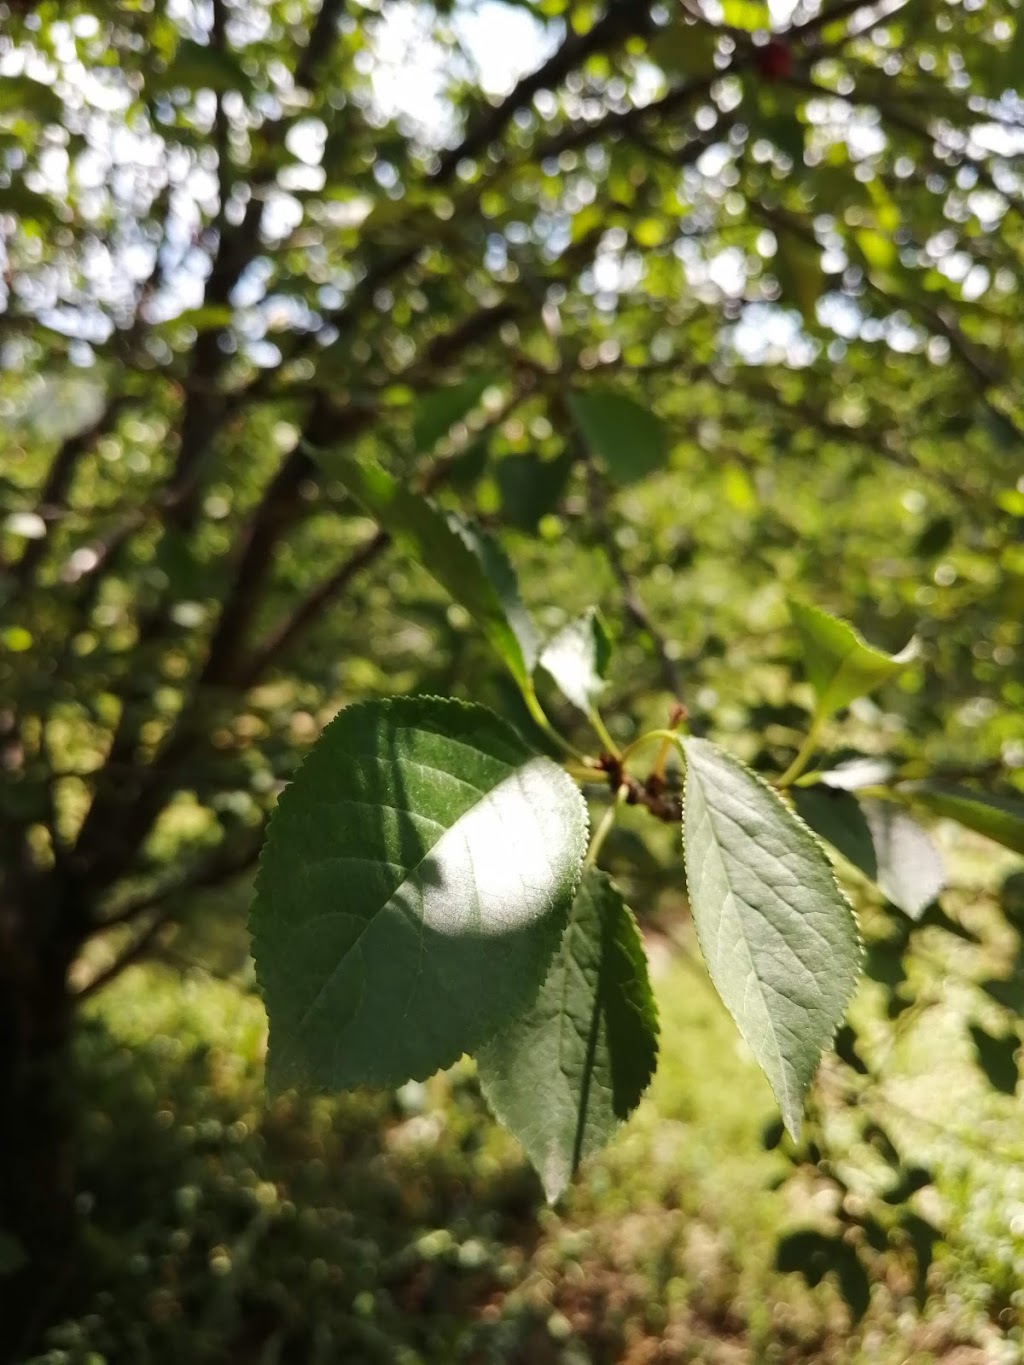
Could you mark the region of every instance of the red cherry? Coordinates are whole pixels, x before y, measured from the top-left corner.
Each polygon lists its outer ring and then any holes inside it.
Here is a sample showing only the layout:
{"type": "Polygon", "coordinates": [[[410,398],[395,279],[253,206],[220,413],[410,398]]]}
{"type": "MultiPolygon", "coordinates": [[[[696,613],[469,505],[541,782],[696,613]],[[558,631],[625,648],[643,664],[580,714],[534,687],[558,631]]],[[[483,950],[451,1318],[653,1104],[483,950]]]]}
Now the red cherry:
{"type": "Polygon", "coordinates": [[[784,80],[791,75],[793,67],[793,53],[788,44],[778,39],[771,39],[767,44],[756,50],[754,61],[756,69],[763,78],[768,81],[784,80]]]}

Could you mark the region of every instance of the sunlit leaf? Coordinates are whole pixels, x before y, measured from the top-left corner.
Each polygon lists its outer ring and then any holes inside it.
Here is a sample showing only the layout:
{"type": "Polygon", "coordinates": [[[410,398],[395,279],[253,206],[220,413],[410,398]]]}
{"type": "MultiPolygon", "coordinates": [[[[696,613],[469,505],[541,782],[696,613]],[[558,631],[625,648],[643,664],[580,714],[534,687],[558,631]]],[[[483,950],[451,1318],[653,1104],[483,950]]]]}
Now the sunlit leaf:
{"type": "Polygon", "coordinates": [[[877,864],[877,872],[874,879],[885,896],[912,919],[918,919],[945,886],[945,874],[941,858],[930,837],[904,810],[890,802],[864,799],[861,804],[870,831],[877,864]]]}
{"type": "Polygon", "coordinates": [[[586,714],[596,705],[605,686],[611,655],[611,641],[601,615],[594,607],[581,617],[570,622],[557,633],[544,648],[540,657],[540,664],[549,673],[567,699],[586,714]]]}
{"type": "Polygon", "coordinates": [[[349,706],[328,726],[277,803],[261,859],[250,923],[256,967],[270,1023],[269,1076],[274,1087],[303,1084],[333,1089],[425,1077],[482,1044],[537,993],[562,935],[580,874],[588,820],[580,792],[556,764],[532,752],[512,729],[483,707],[424,697],[349,706]]]}
{"type": "Polygon", "coordinates": [[[850,624],[815,607],[790,599],[789,610],[801,642],[804,665],[817,698],[816,714],[826,717],[894,677],[916,657],[917,645],[914,639],[897,655],[889,655],[868,644],[850,624]]]}
{"type": "Polygon", "coordinates": [[[769,6],[766,0],[722,0],[722,11],[724,22],[731,27],[745,30],[751,32],[771,29],[771,20],[769,6]]]}
{"type": "Polygon", "coordinates": [[[711,979],[770,1082],[788,1130],[796,1137],[804,1098],[825,1049],[830,1045],[853,991],[860,968],[860,949],[852,910],[838,888],[826,856],[809,831],[787,809],[777,794],[735,759],[706,740],[685,740],[686,770],[684,801],[684,838],[687,881],[695,926],[711,979]]]}

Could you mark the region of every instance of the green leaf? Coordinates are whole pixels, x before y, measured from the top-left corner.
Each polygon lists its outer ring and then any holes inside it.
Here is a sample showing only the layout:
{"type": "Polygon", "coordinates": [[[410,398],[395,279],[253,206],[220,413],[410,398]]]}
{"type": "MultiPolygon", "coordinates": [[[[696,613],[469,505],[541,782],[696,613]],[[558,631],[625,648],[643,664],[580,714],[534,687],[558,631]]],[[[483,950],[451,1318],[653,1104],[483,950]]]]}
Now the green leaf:
{"type": "Polygon", "coordinates": [[[1013,36],[1007,49],[1001,56],[996,75],[997,82],[1002,81],[1005,89],[1011,91],[1015,96],[1019,93],[1021,73],[1024,68],[1024,8],[1018,8],[1014,24],[1013,36]]]}
{"type": "Polygon", "coordinates": [[[567,400],[572,416],[588,446],[603,462],[614,481],[621,484],[637,480],[664,466],[667,456],[668,445],[664,425],[654,413],[631,398],[610,389],[592,388],[583,393],[570,393],[567,400]]]}
{"type": "Polygon", "coordinates": [[[413,439],[417,453],[427,453],[461,420],[477,406],[484,393],[495,382],[492,375],[483,375],[471,378],[455,385],[438,388],[425,395],[419,402],[415,411],[413,427],[413,439]]]}
{"type": "Polygon", "coordinates": [[[1024,854],[1024,801],[1004,797],[984,796],[965,788],[944,789],[929,783],[897,789],[898,796],[906,793],[913,804],[923,807],[935,814],[952,820],[1020,854],[1024,854]]]}
{"type": "Polygon", "coordinates": [[[193,89],[207,88],[220,93],[233,90],[247,90],[251,85],[236,54],[189,40],[181,40],[166,72],[151,78],[149,84],[152,90],[167,90],[182,87],[193,89]]]}
{"type": "Polygon", "coordinates": [[[883,786],[890,782],[895,771],[894,765],[888,760],[863,757],[856,757],[841,763],[832,768],[816,774],[812,780],[831,789],[850,792],[867,787],[883,786]]]}
{"type": "Polygon", "coordinates": [[[572,469],[573,460],[571,452],[565,452],[551,461],[531,453],[508,455],[497,462],[495,476],[501,496],[502,517],[507,524],[531,533],[535,531],[541,517],[555,509],[564,494],[572,469]]]}
{"type": "Polygon", "coordinates": [[[1020,1042],[1015,1034],[996,1037],[977,1026],[972,1025],[970,1030],[979,1065],[993,1088],[1002,1093],[1014,1096],[1019,1077],[1016,1055],[1020,1042]]]}
{"type": "Polygon", "coordinates": [[[949,547],[956,533],[956,528],[953,518],[943,515],[934,518],[928,522],[914,542],[913,553],[925,558],[933,558],[945,552],[949,547]]]}
{"type": "Polygon", "coordinates": [[[601,615],[596,608],[590,608],[584,615],[570,622],[551,639],[541,653],[540,664],[548,672],[567,699],[585,714],[589,714],[597,703],[605,686],[612,648],[611,641],[601,615]]]}
{"type": "Polygon", "coordinates": [[[726,25],[750,32],[761,30],[770,30],[771,26],[769,7],[766,0],[722,0],[723,19],[726,25]]]}
{"type": "Polygon", "coordinates": [[[278,801],[260,863],[250,923],[256,967],[270,1023],[268,1075],[276,1088],[299,1083],[332,1089],[424,1078],[482,1044],[538,991],[560,939],[580,877],[588,823],[578,789],[556,764],[533,753],[510,727],[484,708],[448,700],[408,698],[349,706],[328,726],[278,801]]]}
{"type": "Polygon", "coordinates": [[[538,996],[523,1014],[506,1026],[478,1053],[478,1068],[485,1097],[498,1119],[519,1139],[540,1176],[549,1202],[554,1202],[570,1182],[582,1160],[605,1145],[619,1124],[635,1109],[655,1070],[659,1019],[647,975],[647,963],[636,924],[615,883],[603,872],[590,868],[576,896],[562,942],[538,996]]]}
{"type": "Polygon", "coordinates": [[[714,58],[718,39],[713,29],[703,23],[688,23],[680,19],[676,19],[658,30],[649,42],[648,51],[651,59],[666,75],[699,76],[711,73],[714,69],[714,58]]]}
{"type": "Polygon", "coordinates": [[[888,899],[912,919],[918,919],[946,884],[940,856],[928,834],[902,810],[889,803],[867,799],[860,801],[847,792],[823,786],[793,790],[794,808],[806,824],[868,878],[877,884],[888,899]]]}
{"type": "Polygon", "coordinates": [[[686,872],[694,923],[711,978],[773,1088],[789,1133],[798,1135],[802,1104],[824,1049],[830,1045],[855,986],[860,966],[860,947],[851,907],[838,888],[824,852],[806,827],[786,808],[779,797],[741,763],[706,740],[685,740],[684,832],[686,872]]]}
{"type": "Polygon", "coordinates": [[[888,655],[872,646],[847,622],[799,601],[789,599],[789,609],[801,643],[806,670],[817,697],[816,715],[823,718],[846,706],[855,699],[868,693],[896,675],[916,657],[918,643],[913,638],[899,654],[888,655]]]}
{"type": "Polygon", "coordinates": [[[945,886],[945,873],[939,854],[928,834],[904,811],[891,803],[864,799],[861,805],[871,836],[877,864],[877,873],[874,879],[885,896],[911,919],[917,920],[945,886]]]}
{"type": "Polygon", "coordinates": [[[311,454],[330,476],[339,479],[386,531],[410,543],[423,567],[467,610],[522,689],[532,690],[531,676],[537,661],[537,642],[534,625],[520,599],[513,569],[502,551],[490,537],[453,514],[446,514],[424,497],[404,487],[379,466],[361,462],[332,450],[311,450],[311,454]]]}
{"type": "Polygon", "coordinates": [[[834,848],[849,862],[871,880],[877,876],[877,861],[870,828],[858,801],[849,793],[824,786],[793,789],[792,796],[795,810],[802,820],[817,834],[834,848]]]}
{"type": "Polygon", "coordinates": [[[779,223],[772,223],[777,245],[777,251],[772,263],[772,270],[778,281],[783,301],[795,304],[808,325],[817,322],[817,302],[825,291],[825,278],[821,263],[821,251],[817,244],[804,238],[802,234],[787,228],[779,223]]]}

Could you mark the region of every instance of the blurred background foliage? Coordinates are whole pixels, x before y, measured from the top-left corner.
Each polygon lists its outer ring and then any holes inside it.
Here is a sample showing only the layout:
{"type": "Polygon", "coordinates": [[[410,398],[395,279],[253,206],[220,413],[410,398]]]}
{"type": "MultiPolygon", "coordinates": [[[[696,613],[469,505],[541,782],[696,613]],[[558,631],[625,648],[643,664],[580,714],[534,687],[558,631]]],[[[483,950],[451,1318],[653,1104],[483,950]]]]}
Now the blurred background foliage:
{"type": "MultiPolygon", "coordinates": [[[[538,1183],[486,1117],[468,1069],[386,1096],[264,1102],[263,1021],[247,965],[243,907],[267,811],[325,721],[350,700],[412,690],[481,700],[531,728],[466,615],[316,472],[308,448],[336,444],[369,456],[500,534],[545,633],[597,602],[617,639],[607,724],[625,742],[684,698],[696,725],[760,768],[786,766],[806,728],[810,700],[784,604],[790,591],[850,618],[887,651],[921,639],[916,666],[830,724],[826,747],[1011,793],[1024,788],[1024,406],[1020,401],[1024,16],[1010,0],[814,3],[343,0],[9,0],[0,7],[0,506],[0,1009],[3,1202],[0,1278],[11,1359],[101,1360],[1016,1361],[1024,1347],[1024,1189],[1015,1091],[1024,970],[1019,860],[937,822],[949,887],[914,927],[847,867],[867,943],[867,981],[819,1085],[804,1144],[780,1143],[768,1096],[695,962],[672,833],[631,812],[606,852],[646,931],[665,1019],[662,1070],[641,1115],[558,1214],[542,1209],[538,1183]],[[581,399],[592,418],[588,451],[572,434],[581,399]]],[[[560,728],[586,745],[579,720],[550,698],[560,728]]]]}

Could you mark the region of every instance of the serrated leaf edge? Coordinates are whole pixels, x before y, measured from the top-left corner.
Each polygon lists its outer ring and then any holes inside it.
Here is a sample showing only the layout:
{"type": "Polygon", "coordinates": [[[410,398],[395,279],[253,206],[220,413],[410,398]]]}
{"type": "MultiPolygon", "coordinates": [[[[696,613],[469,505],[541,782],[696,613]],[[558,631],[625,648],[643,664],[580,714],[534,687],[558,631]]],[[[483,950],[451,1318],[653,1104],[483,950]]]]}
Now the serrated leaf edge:
{"type": "MultiPolygon", "coordinates": [[[[822,857],[838,896],[849,908],[855,932],[855,946],[858,952],[858,971],[842,1003],[842,1009],[832,1030],[828,1044],[823,1048],[818,1063],[805,1091],[800,1097],[801,1107],[819,1070],[826,1051],[834,1048],[835,1040],[861,979],[866,952],[864,941],[855,907],[839,883],[825,844],[796,812],[793,808],[787,805],[778,791],[758,773],[729,751],[713,741],[707,740],[719,753],[763,788],[792,820],[809,835],[822,857]]],[[[686,815],[684,782],[680,799],[682,810],[681,828],[683,832],[685,865],[685,825],[686,815]]],[[[702,957],[706,963],[701,935],[694,918],[693,923],[702,957]]],[[[793,1131],[786,1122],[786,1127],[795,1142],[799,1140],[799,1123],[793,1131]]],[[[742,1035],[738,1022],[727,1005],[725,1007],[742,1035]]]]}

